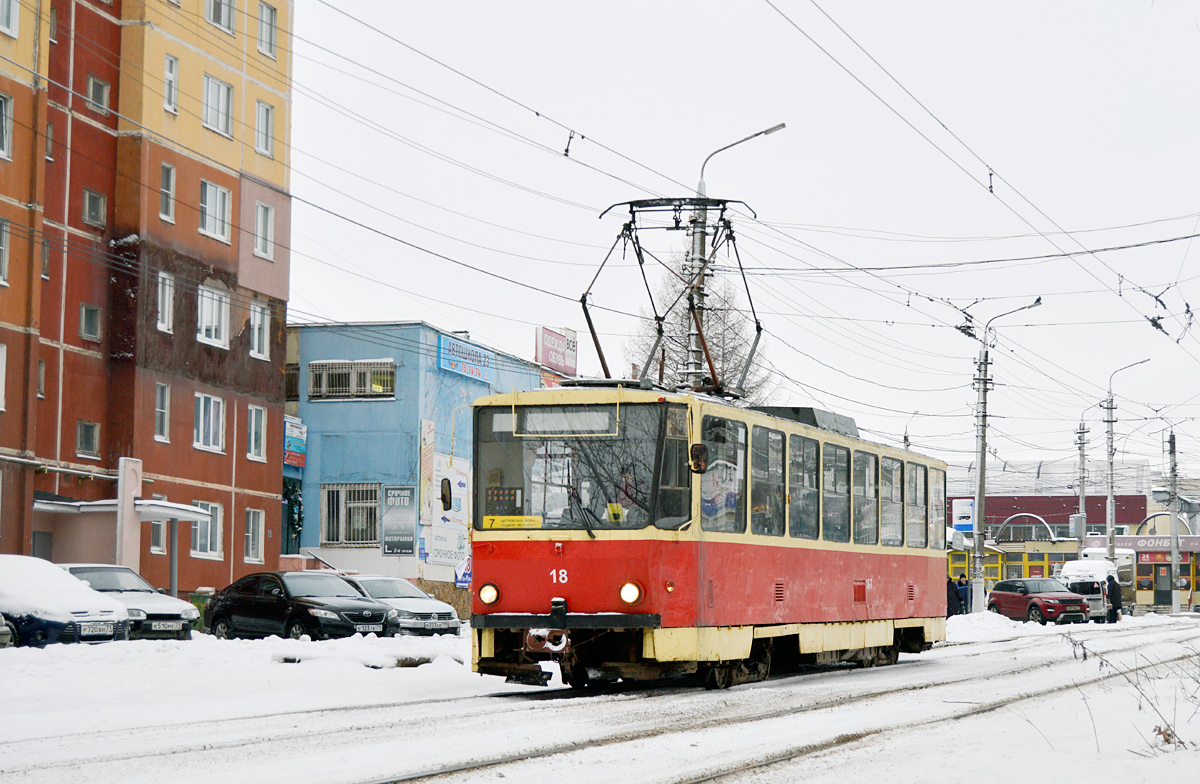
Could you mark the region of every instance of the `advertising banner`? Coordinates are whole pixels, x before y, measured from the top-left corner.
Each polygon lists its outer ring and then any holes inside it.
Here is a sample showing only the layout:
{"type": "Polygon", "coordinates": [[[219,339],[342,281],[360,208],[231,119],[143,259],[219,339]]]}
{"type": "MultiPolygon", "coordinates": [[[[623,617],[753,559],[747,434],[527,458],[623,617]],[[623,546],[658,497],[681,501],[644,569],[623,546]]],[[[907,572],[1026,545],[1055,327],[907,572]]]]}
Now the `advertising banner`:
{"type": "Polygon", "coordinates": [[[457,566],[467,559],[469,552],[469,535],[468,530],[459,526],[436,524],[429,529],[428,553],[427,562],[433,564],[443,564],[457,566]]]}
{"type": "Polygon", "coordinates": [[[567,375],[575,375],[577,368],[577,342],[576,333],[572,330],[564,329],[562,333],[543,327],[538,327],[535,348],[535,359],[538,363],[567,375]]]}
{"type": "Polygon", "coordinates": [[[444,335],[439,335],[439,367],[444,370],[460,374],[484,383],[491,384],[495,379],[495,354],[472,344],[444,335]]]}
{"type": "Polygon", "coordinates": [[[974,532],[974,499],[953,499],[952,504],[953,530],[957,531],[968,532],[974,532]]]}
{"type": "Polygon", "coordinates": [[[381,541],[382,556],[414,556],[416,551],[416,532],[418,512],[417,491],[416,486],[384,486],[382,490],[381,541]]]}
{"type": "Polygon", "coordinates": [[[306,442],[307,428],[298,417],[285,416],[284,463],[291,466],[304,467],[306,463],[306,442]]]}

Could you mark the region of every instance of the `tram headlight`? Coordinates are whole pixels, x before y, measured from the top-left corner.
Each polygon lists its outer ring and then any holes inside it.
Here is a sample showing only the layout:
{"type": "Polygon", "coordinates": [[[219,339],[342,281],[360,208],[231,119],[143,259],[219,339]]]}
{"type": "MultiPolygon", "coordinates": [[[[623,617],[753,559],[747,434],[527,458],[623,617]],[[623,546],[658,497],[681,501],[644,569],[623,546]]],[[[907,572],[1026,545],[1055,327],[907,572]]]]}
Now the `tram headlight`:
{"type": "Polygon", "coordinates": [[[499,592],[497,587],[491,583],[487,583],[480,588],[478,594],[480,601],[486,605],[491,605],[497,603],[499,596],[499,592]]]}
{"type": "Polygon", "coordinates": [[[639,585],[633,582],[626,582],[621,586],[619,594],[622,601],[631,606],[641,600],[643,594],[642,589],[639,585]]]}

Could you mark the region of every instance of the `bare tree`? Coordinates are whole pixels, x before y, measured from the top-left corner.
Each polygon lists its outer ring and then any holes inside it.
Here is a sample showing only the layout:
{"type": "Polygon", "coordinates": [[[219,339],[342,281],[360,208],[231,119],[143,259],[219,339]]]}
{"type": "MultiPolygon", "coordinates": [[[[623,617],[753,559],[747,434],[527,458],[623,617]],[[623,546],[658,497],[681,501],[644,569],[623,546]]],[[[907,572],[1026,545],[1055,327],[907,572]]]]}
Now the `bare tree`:
{"type": "MultiPolygon", "coordinates": [[[[744,303],[744,296],[728,276],[710,274],[706,280],[703,319],[704,334],[721,384],[727,390],[737,386],[754,338],[755,328],[744,303]]],[[[691,319],[684,290],[686,281],[681,271],[685,259],[681,256],[673,260],[674,272],[664,272],[654,289],[654,299],[660,313],[678,299],[676,306],[663,320],[664,337],[656,356],[651,361],[647,377],[657,382],[661,377],[664,387],[675,388],[688,384],[685,375],[691,319]]],[[[745,384],[745,402],[752,405],[763,404],[777,386],[763,359],[766,337],[760,342],[745,384]]],[[[651,310],[648,305],[641,310],[645,318],[639,331],[628,338],[622,346],[629,364],[643,364],[655,342],[656,331],[651,310]]],[[[709,375],[705,364],[704,375],[709,375]]]]}

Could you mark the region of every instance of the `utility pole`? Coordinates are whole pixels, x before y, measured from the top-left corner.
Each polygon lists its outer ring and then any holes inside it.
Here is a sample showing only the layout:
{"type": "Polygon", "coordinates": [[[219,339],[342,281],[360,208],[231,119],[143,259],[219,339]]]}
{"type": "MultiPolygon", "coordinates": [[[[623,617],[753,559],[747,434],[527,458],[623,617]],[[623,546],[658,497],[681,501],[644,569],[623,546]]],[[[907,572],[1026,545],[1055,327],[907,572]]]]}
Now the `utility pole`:
{"type": "Polygon", "coordinates": [[[1087,531],[1086,530],[1086,436],[1088,431],[1082,420],[1077,431],[1077,444],[1079,451],[1078,498],[1078,515],[1079,521],[1077,554],[1081,557],[1087,531]]]}
{"type": "Polygon", "coordinates": [[[985,523],[986,482],[987,393],[991,383],[988,377],[988,352],[985,327],[984,339],[979,354],[974,382],[977,393],[977,480],[974,504],[974,554],[972,559],[971,582],[972,613],[984,612],[985,598],[985,571],[984,567],[986,530],[985,523]]]}
{"type": "Polygon", "coordinates": [[[1114,460],[1115,454],[1114,437],[1115,413],[1116,407],[1112,389],[1113,377],[1120,371],[1148,362],[1148,358],[1117,369],[1110,374],[1107,400],[1100,405],[1106,411],[1107,435],[1107,460],[1108,464],[1106,518],[1107,557],[1109,561],[1115,563],[1115,508],[1114,485],[1114,460]]]}
{"type": "Polygon", "coordinates": [[[1169,504],[1171,524],[1171,610],[1172,614],[1180,613],[1180,565],[1179,542],[1179,498],[1177,490],[1177,471],[1175,434],[1172,429],[1169,438],[1170,481],[1170,497],[1169,504]]]}

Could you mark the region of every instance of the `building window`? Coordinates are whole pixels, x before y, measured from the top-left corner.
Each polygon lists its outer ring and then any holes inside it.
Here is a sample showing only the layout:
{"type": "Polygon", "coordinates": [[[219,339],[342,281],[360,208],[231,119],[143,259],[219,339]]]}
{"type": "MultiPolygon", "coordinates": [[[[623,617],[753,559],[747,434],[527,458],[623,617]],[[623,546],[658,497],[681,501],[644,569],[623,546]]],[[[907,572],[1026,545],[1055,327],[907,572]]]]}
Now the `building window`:
{"type": "Polygon", "coordinates": [[[230,190],[202,179],[199,214],[200,218],[199,231],[203,234],[229,243],[230,231],[232,194],[230,190]]]}
{"type": "Polygon", "coordinates": [[[390,360],[343,361],[318,361],[309,363],[309,400],[349,398],[395,397],[395,362],[390,360]]]}
{"type": "Polygon", "coordinates": [[[231,136],[232,126],[232,86],[206,74],[204,81],[204,102],[202,122],[204,126],[227,136],[231,136]]]}
{"type": "Polygon", "coordinates": [[[208,521],[195,521],[192,528],[191,553],[194,556],[208,557],[219,556],[221,551],[222,513],[222,505],[196,500],[192,504],[206,510],[210,516],[208,521]]]}
{"type": "Polygon", "coordinates": [[[12,159],[13,108],[13,97],[0,94],[0,157],[10,160],[12,159]]]}
{"type": "Polygon", "coordinates": [[[157,283],[157,329],[169,333],[173,332],[173,313],[174,281],[173,274],[159,271],[157,283]]]}
{"type": "Polygon", "coordinates": [[[271,105],[257,100],[256,111],[255,147],[257,152],[273,158],[274,116],[274,109],[271,105]]]}
{"type": "Polygon", "coordinates": [[[208,451],[224,452],[224,403],[223,399],[210,395],[196,392],[195,396],[194,419],[194,447],[208,451]]]}
{"type": "Polygon", "coordinates": [[[47,122],[46,126],[45,141],[45,159],[48,161],[53,161],[53,139],[54,127],[52,122],[47,122]]]}
{"type": "Polygon", "coordinates": [[[7,369],[7,345],[0,342],[0,411],[5,411],[5,393],[7,369]]]}
{"type": "Polygon", "coordinates": [[[260,202],[256,202],[255,234],[254,243],[254,254],[267,259],[273,259],[274,244],[273,240],[274,226],[274,207],[260,202]]]}
{"type": "Polygon", "coordinates": [[[165,110],[178,115],[179,79],[179,59],[171,55],[165,55],[163,98],[165,110]]]}
{"type": "Polygon", "coordinates": [[[7,284],[8,278],[10,247],[10,234],[9,223],[6,219],[0,218],[0,283],[7,284]]]}
{"type": "Polygon", "coordinates": [[[84,223],[100,228],[104,228],[106,220],[106,196],[86,188],[83,188],[83,209],[82,218],[84,223]]]}
{"type": "Polygon", "coordinates": [[[271,57],[276,57],[277,23],[277,11],[273,6],[260,2],[259,7],[258,50],[271,57]]]}
{"type": "Polygon", "coordinates": [[[320,499],[321,545],[378,545],[377,527],[379,503],[379,484],[346,484],[342,485],[321,485],[320,499]]]}
{"type": "Polygon", "coordinates": [[[50,242],[48,238],[44,236],[42,243],[42,269],[41,274],[42,278],[48,280],[50,276],[50,242]]]}
{"type": "Polygon", "coordinates": [[[246,509],[246,523],[244,547],[244,561],[252,563],[263,563],[263,544],[265,523],[263,510],[246,509]]]}
{"type": "Polygon", "coordinates": [[[13,38],[18,38],[20,1],[18,0],[0,0],[0,31],[13,38]]]}
{"type": "Polygon", "coordinates": [[[160,173],[160,219],[174,223],[176,178],[176,169],[172,166],[163,162],[160,173]]]}
{"type": "Polygon", "coordinates": [[[258,406],[248,405],[247,456],[250,460],[266,461],[265,447],[266,409],[258,406]]]}
{"type": "Polygon", "coordinates": [[[82,338],[93,341],[99,341],[101,338],[101,311],[99,307],[81,303],[80,308],[80,312],[79,333],[82,338]]]}
{"type": "Polygon", "coordinates": [[[155,440],[169,443],[170,405],[170,386],[165,384],[157,383],[155,391],[155,440]]]}
{"type": "Polygon", "coordinates": [[[294,402],[299,401],[299,363],[289,363],[285,365],[285,400],[289,402],[294,402]]]}
{"type": "Polygon", "coordinates": [[[77,455],[81,456],[99,458],[99,432],[100,424],[77,419],[77,455]]]}
{"type": "Polygon", "coordinates": [[[50,43],[57,43],[58,20],[57,9],[53,4],[50,8],[49,29],[49,34],[48,38],[50,43]]]}
{"type": "Polygon", "coordinates": [[[89,75],[87,79],[87,104],[88,108],[98,113],[105,115],[109,114],[110,98],[110,84],[94,76],[89,75]]]}
{"type": "MultiPolygon", "coordinates": [[[[154,554],[166,554],[166,528],[165,521],[161,520],[151,521],[150,552],[154,554]]],[[[156,501],[167,501],[167,496],[160,494],[153,494],[152,499],[156,501]]]]}
{"type": "Polygon", "coordinates": [[[252,302],[250,312],[250,356],[261,359],[269,359],[269,311],[266,303],[252,302]]]}
{"type": "Polygon", "coordinates": [[[204,284],[198,291],[198,312],[197,341],[228,349],[229,291],[204,284]]]}
{"type": "Polygon", "coordinates": [[[0,157],[10,160],[12,159],[13,108],[13,97],[0,94],[0,157]]]}
{"type": "Polygon", "coordinates": [[[45,399],[45,382],[46,368],[45,361],[39,359],[38,364],[37,387],[37,397],[41,399],[45,399]]]}
{"type": "Polygon", "coordinates": [[[235,33],[235,0],[206,0],[206,19],[213,24],[230,33],[235,33]]]}

